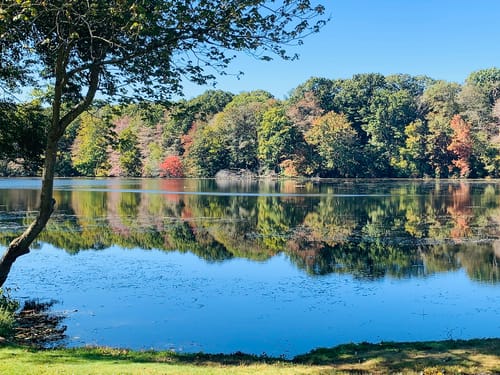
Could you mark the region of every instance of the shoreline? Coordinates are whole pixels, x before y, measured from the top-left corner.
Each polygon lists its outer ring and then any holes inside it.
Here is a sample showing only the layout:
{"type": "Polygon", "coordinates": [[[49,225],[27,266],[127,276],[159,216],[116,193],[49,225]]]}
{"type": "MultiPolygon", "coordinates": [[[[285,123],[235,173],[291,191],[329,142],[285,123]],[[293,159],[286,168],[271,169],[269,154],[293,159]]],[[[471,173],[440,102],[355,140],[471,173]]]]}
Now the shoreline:
{"type": "Polygon", "coordinates": [[[114,348],[94,347],[38,349],[12,345],[0,345],[0,370],[1,374],[28,373],[46,374],[55,373],[90,374],[143,374],[172,374],[199,373],[222,374],[226,373],[239,374],[261,373],[266,374],[321,374],[325,373],[344,374],[384,374],[389,373],[412,374],[447,374],[451,373],[472,374],[500,374],[500,338],[485,338],[482,339],[411,342],[384,342],[377,344],[364,343],[356,344],[345,344],[329,348],[318,348],[290,360],[263,355],[257,356],[238,352],[230,354],[186,353],[181,354],[165,351],[137,351],[114,348]]]}

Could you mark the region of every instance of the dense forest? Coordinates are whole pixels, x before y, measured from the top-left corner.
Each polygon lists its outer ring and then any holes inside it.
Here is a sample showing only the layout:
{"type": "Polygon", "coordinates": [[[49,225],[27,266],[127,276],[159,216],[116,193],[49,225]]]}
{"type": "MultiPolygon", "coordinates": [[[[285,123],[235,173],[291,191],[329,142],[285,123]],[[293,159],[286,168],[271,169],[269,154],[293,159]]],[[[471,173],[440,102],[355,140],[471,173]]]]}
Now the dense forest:
{"type": "MultiPolygon", "coordinates": [[[[471,73],[463,84],[437,80],[424,76],[368,74],[358,74],[349,79],[312,78],[291,91],[287,100],[278,100],[264,90],[234,94],[218,90],[210,90],[195,98],[162,105],[149,103],[119,104],[99,103],[69,126],[60,144],[57,168],[58,176],[214,177],[221,170],[247,171],[257,175],[296,177],[500,177],[500,68],[488,68],[471,73]]],[[[21,104],[0,100],[0,176],[38,175],[41,166],[46,124],[50,119],[44,95],[39,93],[33,101],[21,104]]]]}

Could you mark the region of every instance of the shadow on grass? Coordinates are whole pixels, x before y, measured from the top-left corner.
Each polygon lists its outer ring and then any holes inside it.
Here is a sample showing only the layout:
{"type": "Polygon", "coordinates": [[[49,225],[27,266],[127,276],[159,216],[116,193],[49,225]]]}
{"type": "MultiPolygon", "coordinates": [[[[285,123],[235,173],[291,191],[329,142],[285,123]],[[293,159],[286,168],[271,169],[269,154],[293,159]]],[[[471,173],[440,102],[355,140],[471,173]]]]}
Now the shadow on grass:
{"type": "Polygon", "coordinates": [[[103,347],[92,347],[57,349],[41,349],[16,347],[37,355],[32,360],[43,362],[49,361],[52,363],[56,362],[67,363],[92,362],[106,361],[120,363],[156,363],[187,364],[204,366],[205,365],[244,365],[261,364],[291,363],[293,362],[282,358],[275,358],[264,355],[259,356],[246,354],[239,352],[231,354],[213,354],[199,353],[181,354],[169,351],[134,351],[126,349],[119,349],[103,347]]]}
{"type": "Polygon", "coordinates": [[[269,357],[264,355],[258,356],[241,353],[225,354],[179,354],[172,352],[136,351],[108,348],[77,348],[45,350],[29,348],[16,348],[33,355],[28,359],[34,363],[56,363],[73,364],[93,362],[104,362],[120,364],[135,363],[163,363],[177,365],[216,366],[234,366],[268,364],[304,365],[314,367],[330,368],[334,372],[354,374],[375,373],[391,373],[395,372],[437,374],[446,368],[446,373],[500,373],[500,339],[483,339],[481,340],[456,340],[433,342],[363,344],[347,344],[328,349],[316,349],[307,354],[298,356],[291,360],[269,357]]]}
{"type": "Polygon", "coordinates": [[[439,373],[444,369],[453,370],[453,372],[474,373],[485,371],[489,373],[500,373],[500,339],[479,339],[475,340],[454,340],[431,342],[397,343],[391,343],[370,344],[366,343],[341,345],[330,349],[316,349],[307,354],[294,357],[294,363],[313,365],[333,365],[337,368],[343,370],[355,369],[371,371],[375,370],[385,372],[409,370],[417,372],[428,370],[425,374],[439,373]]]}

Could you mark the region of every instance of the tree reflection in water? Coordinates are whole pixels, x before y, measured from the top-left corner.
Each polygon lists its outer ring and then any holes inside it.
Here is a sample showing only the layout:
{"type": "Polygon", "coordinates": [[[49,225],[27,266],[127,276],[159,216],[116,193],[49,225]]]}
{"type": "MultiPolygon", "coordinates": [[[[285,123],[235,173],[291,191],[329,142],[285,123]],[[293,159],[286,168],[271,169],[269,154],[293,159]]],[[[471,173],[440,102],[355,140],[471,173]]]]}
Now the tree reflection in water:
{"type": "MultiPolygon", "coordinates": [[[[262,261],[283,252],[296,266],[310,274],[348,273],[360,278],[373,279],[389,275],[396,278],[417,277],[464,268],[471,279],[491,283],[499,282],[500,186],[494,181],[479,182],[431,181],[331,181],[298,183],[294,181],[227,181],[176,179],[138,180],[101,180],[97,186],[88,181],[82,188],[80,180],[60,180],[56,186],[57,210],[40,240],[72,253],[92,249],[103,249],[115,245],[125,248],[157,249],[171,251],[191,252],[208,261],[217,262],[236,257],[262,261]]],[[[4,245],[30,222],[31,212],[37,208],[37,191],[22,188],[22,180],[13,180],[12,184],[0,189],[0,239],[4,245]]]]}

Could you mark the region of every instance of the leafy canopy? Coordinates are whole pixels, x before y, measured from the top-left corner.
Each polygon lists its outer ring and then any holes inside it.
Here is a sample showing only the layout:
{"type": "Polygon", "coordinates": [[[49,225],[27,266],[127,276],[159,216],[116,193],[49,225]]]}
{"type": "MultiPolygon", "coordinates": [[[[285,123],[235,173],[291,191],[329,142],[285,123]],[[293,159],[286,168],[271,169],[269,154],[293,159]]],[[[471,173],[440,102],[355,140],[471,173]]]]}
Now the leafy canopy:
{"type": "Polygon", "coordinates": [[[236,51],[247,51],[266,61],[274,55],[287,59],[296,57],[288,55],[284,47],[301,43],[301,38],[310,33],[318,31],[325,21],[317,17],[325,12],[322,5],[313,6],[309,0],[91,0],[0,0],[0,80],[13,86],[20,81],[35,84],[42,78],[57,87],[60,83],[64,88],[62,95],[65,99],[80,101],[83,96],[82,91],[98,82],[98,90],[104,95],[135,95],[139,98],[163,99],[174,93],[181,93],[181,80],[186,79],[202,84],[215,79],[215,73],[224,74],[236,51]]]}

